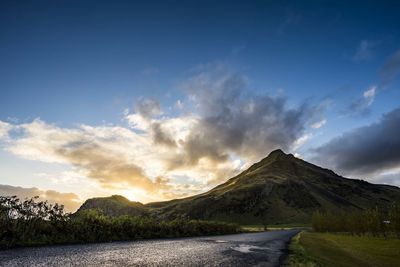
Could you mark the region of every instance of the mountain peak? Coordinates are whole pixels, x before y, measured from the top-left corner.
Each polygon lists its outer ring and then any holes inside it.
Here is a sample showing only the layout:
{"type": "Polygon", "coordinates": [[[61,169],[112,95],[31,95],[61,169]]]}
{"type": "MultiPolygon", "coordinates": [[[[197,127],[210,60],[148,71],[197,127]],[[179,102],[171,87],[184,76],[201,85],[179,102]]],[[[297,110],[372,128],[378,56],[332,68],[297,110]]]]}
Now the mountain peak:
{"type": "Polygon", "coordinates": [[[371,184],[357,180],[349,179],[338,176],[332,171],[314,165],[277,149],[273,151],[266,157],[235,177],[205,193],[171,201],[150,203],[144,205],[137,202],[132,202],[121,196],[114,196],[106,198],[96,198],[87,200],[76,213],[95,208],[101,210],[108,216],[130,215],[135,216],[152,216],[163,219],[185,218],[207,220],[220,220],[242,224],[259,224],[266,221],[270,223],[310,223],[313,212],[319,210],[331,212],[339,212],[345,210],[359,210],[377,207],[387,207],[390,202],[400,202],[400,188],[371,184]]]}
{"type": "Polygon", "coordinates": [[[277,149],[270,152],[270,154],[265,158],[267,159],[274,160],[285,159],[294,158],[293,154],[287,154],[283,151],[281,149],[277,149]]]}
{"type": "Polygon", "coordinates": [[[270,165],[271,163],[283,160],[286,160],[294,158],[295,157],[291,154],[287,154],[280,149],[277,149],[270,152],[267,157],[264,158],[260,161],[254,164],[248,169],[244,172],[250,172],[255,170],[261,167],[264,167],[270,165]]]}
{"type": "Polygon", "coordinates": [[[285,153],[280,149],[275,149],[277,150],[274,150],[271,152],[270,153],[268,156],[269,158],[269,156],[278,155],[288,155],[285,153]]]}

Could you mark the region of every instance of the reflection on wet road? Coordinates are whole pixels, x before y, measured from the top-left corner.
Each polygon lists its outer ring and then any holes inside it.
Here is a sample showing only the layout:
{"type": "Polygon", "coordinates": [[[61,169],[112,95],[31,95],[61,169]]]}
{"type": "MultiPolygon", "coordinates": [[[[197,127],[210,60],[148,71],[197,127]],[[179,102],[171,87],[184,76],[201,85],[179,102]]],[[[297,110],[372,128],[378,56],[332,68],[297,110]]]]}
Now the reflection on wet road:
{"type": "Polygon", "coordinates": [[[128,242],[119,242],[95,244],[55,246],[51,247],[28,248],[0,251],[0,266],[117,266],[279,266],[286,255],[288,243],[293,236],[298,233],[298,230],[276,231],[220,236],[174,239],[164,239],[128,242]]]}

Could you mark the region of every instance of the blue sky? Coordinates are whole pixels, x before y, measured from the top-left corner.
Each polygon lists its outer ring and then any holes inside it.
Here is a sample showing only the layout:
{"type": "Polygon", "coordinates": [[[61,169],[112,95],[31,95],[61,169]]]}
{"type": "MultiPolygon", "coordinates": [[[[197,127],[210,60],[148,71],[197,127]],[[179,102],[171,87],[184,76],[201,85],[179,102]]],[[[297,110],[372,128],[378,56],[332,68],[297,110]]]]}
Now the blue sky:
{"type": "MultiPolygon", "coordinates": [[[[75,192],[80,197],[111,192],[102,179],[90,177],[90,168],[78,164],[69,158],[46,160],[42,156],[17,152],[15,148],[24,140],[37,137],[21,126],[31,127],[40,118],[41,127],[54,127],[63,132],[81,127],[119,127],[154,140],[156,146],[154,124],[138,125],[138,108],[141,103],[153,104],[152,121],[162,125],[166,120],[199,117],[203,124],[209,122],[212,115],[206,112],[209,103],[197,100],[207,96],[188,91],[187,87],[195,87],[209,94],[204,85],[193,85],[193,78],[205,82],[212,90],[231,90],[211,85],[223,81],[240,80],[240,104],[244,105],[262,96],[285,98],[286,104],[284,110],[297,109],[305,103],[311,107],[296,134],[289,140],[274,142],[270,136],[261,136],[266,156],[272,148],[280,147],[312,161],[316,149],[328,145],[331,140],[374,123],[381,123],[382,116],[400,107],[400,80],[398,76],[400,56],[396,54],[400,48],[400,5],[391,1],[266,1],[1,1],[0,6],[0,119],[8,127],[7,140],[3,142],[0,159],[11,163],[0,167],[0,183],[26,187],[36,186],[41,190],[53,189],[62,192],[80,191],[67,182],[47,183],[46,175],[57,177],[62,172],[67,181],[71,167],[76,176],[98,184],[100,189],[95,192],[75,192]],[[321,127],[310,130],[305,126],[323,121],[321,127]],[[293,145],[301,136],[306,141],[300,146],[293,145]],[[27,166],[24,171],[17,168],[21,165],[27,166]],[[177,103],[183,103],[184,108],[177,108],[177,103]]],[[[212,171],[212,166],[228,174],[226,166],[214,164],[227,164],[225,154],[229,155],[229,161],[239,160],[244,167],[260,158],[260,152],[251,153],[242,147],[226,146],[215,153],[201,155],[191,161],[204,173],[212,171]],[[212,160],[206,169],[199,160],[212,160]]],[[[170,185],[191,181],[193,186],[203,183],[210,186],[209,179],[197,180],[185,171],[172,174],[163,170],[170,185]]],[[[327,159],[321,162],[343,174],[354,174],[327,159]]],[[[368,178],[397,173],[397,163],[384,172],[380,169],[368,178]]],[[[160,173],[151,175],[144,171],[153,183],[160,173]]],[[[264,131],[261,127],[248,132],[256,135],[264,131]]],[[[399,184],[391,175],[390,183],[399,184]]],[[[141,193],[148,195],[151,190],[147,188],[141,193]]],[[[131,155],[127,162],[135,161],[135,157],[131,155]]],[[[195,190],[205,190],[206,186],[195,190]]]]}

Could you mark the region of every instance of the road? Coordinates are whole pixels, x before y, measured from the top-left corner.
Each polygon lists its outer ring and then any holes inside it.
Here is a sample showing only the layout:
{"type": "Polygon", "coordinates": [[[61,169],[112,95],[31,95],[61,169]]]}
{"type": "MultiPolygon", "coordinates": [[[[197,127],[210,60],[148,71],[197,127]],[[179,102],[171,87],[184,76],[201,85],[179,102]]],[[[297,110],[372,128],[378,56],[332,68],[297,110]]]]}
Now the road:
{"type": "Polygon", "coordinates": [[[31,248],[24,248],[0,251],[0,266],[84,266],[186,266],[280,266],[287,255],[287,249],[289,241],[300,230],[287,230],[219,236],[172,239],[165,239],[125,242],[119,242],[92,244],[55,246],[31,248]]]}

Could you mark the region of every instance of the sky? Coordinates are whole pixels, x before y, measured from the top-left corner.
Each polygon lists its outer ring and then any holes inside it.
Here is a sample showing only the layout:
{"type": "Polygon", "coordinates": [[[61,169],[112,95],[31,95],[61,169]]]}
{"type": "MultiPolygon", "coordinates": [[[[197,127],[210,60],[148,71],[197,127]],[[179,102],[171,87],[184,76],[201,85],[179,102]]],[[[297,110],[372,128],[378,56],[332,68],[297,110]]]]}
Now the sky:
{"type": "Polygon", "coordinates": [[[400,186],[400,4],[392,1],[39,1],[17,1],[5,0],[0,2],[0,195],[38,196],[51,202],[63,202],[68,210],[74,211],[86,198],[118,194],[143,203],[183,197],[203,192],[223,182],[279,148],[300,158],[333,170],[343,176],[400,186]]]}

